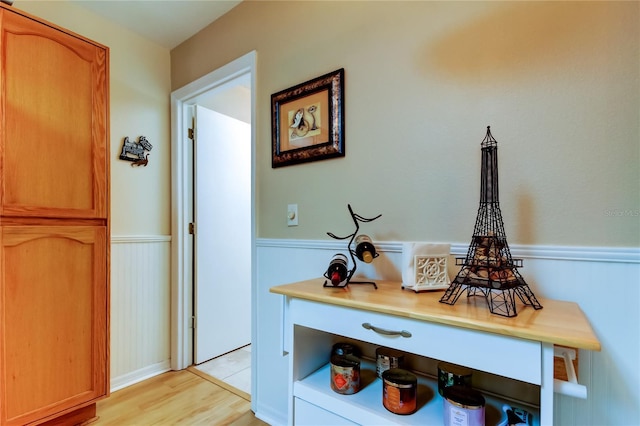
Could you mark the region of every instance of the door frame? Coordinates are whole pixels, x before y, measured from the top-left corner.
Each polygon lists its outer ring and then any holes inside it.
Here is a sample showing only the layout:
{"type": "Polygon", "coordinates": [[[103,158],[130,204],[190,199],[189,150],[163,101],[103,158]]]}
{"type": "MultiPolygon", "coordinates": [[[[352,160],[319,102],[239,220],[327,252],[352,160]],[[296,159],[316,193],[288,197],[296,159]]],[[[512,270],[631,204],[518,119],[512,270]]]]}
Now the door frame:
{"type": "MultiPolygon", "coordinates": [[[[239,58],[180,88],[171,93],[171,195],[171,233],[172,237],[171,256],[171,370],[180,370],[189,366],[192,358],[192,293],[192,238],[188,231],[190,219],[187,214],[190,210],[192,183],[192,168],[188,144],[188,130],[191,125],[189,109],[198,102],[198,97],[220,88],[230,81],[246,73],[250,73],[251,87],[251,256],[249,260],[251,269],[251,342],[257,342],[256,309],[257,293],[255,259],[256,255],[255,178],[255,158],[256,142],[255,138],[256,104],[256,51],[252,51],[239,58]]],[[[256,382],[256,368],[251,368],[251,394],[255,396],[256,382]]],[[[255,361],[256,351],[252,349],[251,356],[252,366],[257,365],[255,361]]],[[[252,409],[254,409],[256,398],[252,398],[252,409]]]]}

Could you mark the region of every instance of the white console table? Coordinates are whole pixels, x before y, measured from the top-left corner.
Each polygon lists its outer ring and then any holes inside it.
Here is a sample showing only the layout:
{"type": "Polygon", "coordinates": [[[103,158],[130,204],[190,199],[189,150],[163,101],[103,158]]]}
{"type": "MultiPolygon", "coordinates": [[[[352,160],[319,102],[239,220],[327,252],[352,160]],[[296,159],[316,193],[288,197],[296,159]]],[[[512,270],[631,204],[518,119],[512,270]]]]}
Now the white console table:
{"type": "MultiPolygon", "coordinates": [[[[407,416],[394,415],[383,408],[381,385],[375,374],[375,365],[364,361],[362,368],[362,389],[354,395],[341,395],[330,390],[329,361],[332,344],[346,338],[367,345],[391,347],[418,356],[462,365],[477,371],[513,379],[539,388],[539,405],[525,408],[534,414],[535,424],[552,425],[554,382],[553,370],[554,344],[599,352],[600,344],[584,314],[576,303],[540,299],[543,309],[537,310],[519,303],[517,316],[512,318],[501,317],[490,313],[484,298],[462,296],[454,306],[439,303],[442,292],[417,293],[401,289],[401,282],[377,281],[378,290],[369,285],[351,284],[345,288],[323,287],[324,278],[271,287],[270,292],[284,295],[282,350],[289,355],[289,403],[288,424],[322,425],[331,424],[442,424],[443,403],[434,380],[420,377],[417,413],[407,416]]],[[[501,395],[487,394],[487,424],[498,424],[502,404],[501,395]]]]}

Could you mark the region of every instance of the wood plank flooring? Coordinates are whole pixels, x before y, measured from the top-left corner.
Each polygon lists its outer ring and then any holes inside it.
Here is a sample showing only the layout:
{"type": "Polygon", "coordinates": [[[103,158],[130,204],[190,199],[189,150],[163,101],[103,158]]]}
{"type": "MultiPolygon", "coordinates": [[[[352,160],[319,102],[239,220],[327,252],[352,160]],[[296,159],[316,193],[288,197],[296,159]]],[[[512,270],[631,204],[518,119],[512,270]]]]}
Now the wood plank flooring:
{"type": "Polygon", "coordinates": [[[250,401],[224,388],[189,370],[168,372],[115,392],[109,397],[97,403],[97,420],[91,423],[91,426],[126,426],[223,425],[246,426],[263,426],[267,424],[256,418],[250,408],[250,401]]]}

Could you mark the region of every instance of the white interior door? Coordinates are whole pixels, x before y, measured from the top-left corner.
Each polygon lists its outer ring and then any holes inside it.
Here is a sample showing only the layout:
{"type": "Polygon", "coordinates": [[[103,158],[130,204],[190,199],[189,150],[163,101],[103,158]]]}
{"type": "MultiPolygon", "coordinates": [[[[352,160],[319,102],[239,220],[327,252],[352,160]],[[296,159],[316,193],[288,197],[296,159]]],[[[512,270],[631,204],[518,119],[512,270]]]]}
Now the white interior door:
{"type": "Polygon", "coordinates": [[[194,157],[194,213],[195,227],[194,250],[194,313],[195,317],[194,348],[194,363],[198,364],[251,343],[251,129],[250,124],[196,105],[195,117],[196,123],[194,157]]]}

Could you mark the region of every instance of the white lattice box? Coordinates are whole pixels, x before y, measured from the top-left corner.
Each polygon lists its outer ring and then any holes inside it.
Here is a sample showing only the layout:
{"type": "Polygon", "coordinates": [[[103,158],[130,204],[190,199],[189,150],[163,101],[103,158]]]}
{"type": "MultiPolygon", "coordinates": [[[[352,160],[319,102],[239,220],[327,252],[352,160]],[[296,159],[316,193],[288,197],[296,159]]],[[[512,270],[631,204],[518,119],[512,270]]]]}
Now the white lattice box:
{"type": "Polygon", "coordinates": [[[448,264],[450,245],[446,244],[412,243],[405,243],[403,246],[403,282],[402,287],[416,291],[423,291],[444,289],[448,288],[451,282],[448,273],[448,264]]]}

